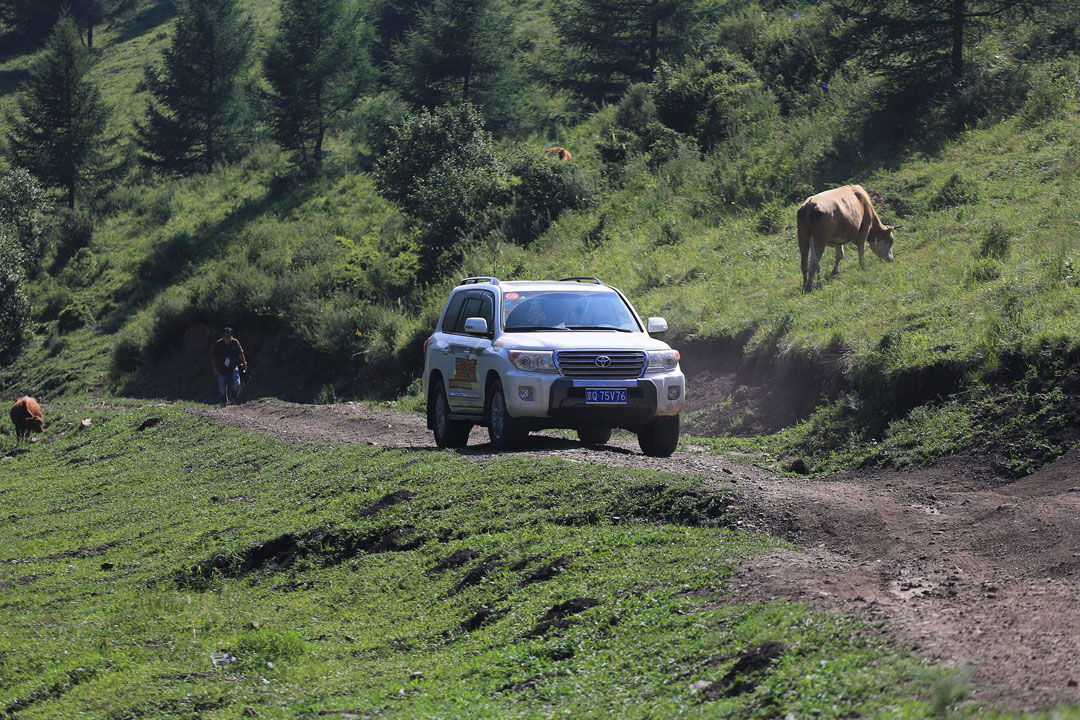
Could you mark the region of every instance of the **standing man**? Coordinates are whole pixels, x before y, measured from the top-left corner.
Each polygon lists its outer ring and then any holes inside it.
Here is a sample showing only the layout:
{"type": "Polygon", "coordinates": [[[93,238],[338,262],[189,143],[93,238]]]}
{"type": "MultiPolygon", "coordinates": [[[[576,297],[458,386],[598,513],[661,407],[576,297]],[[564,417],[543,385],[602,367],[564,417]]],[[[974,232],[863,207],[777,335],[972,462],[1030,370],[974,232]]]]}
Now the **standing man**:
{"type": "Polygon", "coordinates": [[[241,369],[246,372],[247,364],[244,352],[238,340],[233,337],[232,327],[224,327],[222,337],[212,347],[211,360],[212,368],[217,380],[218,395],[222,407],[227,407],[230,403],[235,404],[238,398],[240,389],[240,375],[241,369]]]}

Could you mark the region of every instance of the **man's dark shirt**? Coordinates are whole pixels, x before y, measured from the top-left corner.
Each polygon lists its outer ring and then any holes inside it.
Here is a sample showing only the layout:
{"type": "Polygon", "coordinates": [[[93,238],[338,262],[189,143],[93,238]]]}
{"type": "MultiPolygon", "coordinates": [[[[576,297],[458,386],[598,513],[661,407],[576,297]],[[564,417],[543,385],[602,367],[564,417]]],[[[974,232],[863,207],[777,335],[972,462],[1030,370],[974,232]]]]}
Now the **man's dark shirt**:
{"type": "Polygon", "coordinates": [[[234,337],[228,345],[226,345],[224,338],[218,340],[212,348],[212,359],[215,373],[221,375],[232,372],[238,366],[243,350],[238,340],[234,337]]]}

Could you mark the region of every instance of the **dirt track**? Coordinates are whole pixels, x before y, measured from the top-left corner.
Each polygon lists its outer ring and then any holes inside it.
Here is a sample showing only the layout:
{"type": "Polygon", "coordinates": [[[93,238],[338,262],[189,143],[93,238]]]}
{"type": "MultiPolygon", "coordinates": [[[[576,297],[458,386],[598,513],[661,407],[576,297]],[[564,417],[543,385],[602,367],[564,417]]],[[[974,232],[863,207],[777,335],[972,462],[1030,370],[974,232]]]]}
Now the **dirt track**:
{"type": "MultiPolygon", "coordinates": [[[[642,457],[632,436],[617,437],[606,449],[589,450],[574,442],[540,435],[522,454],[617,466],[695,474],[735,486],[749,509],[745,525],[788,538],[805,547],[804,553],[783,552],[747,561],[733,585],[737,598],[790,597],[826,609],[886,622],[882,631],[899,646],[950,665],[970,664],[975,698],[1016,710],[1048,708],[1062,702],[1080,703],[1080,454],[1074,450],[1026,479],[1008,483],[974,459],[956,458],[925,470],[843,472],[823,478],[781,478],[759,469],[689,448],[666,460],[642,457]]],[[[390,447],[431,447],[431,436],[418,416],[355,405],[309,406],[263,400],[231,408],[192,411],[224,424],[262,432],[293,442],[360,443],[390,447]]],[[[492,456],[484,431],[475,430],[463,454],[482,459],[492,456]]]]}

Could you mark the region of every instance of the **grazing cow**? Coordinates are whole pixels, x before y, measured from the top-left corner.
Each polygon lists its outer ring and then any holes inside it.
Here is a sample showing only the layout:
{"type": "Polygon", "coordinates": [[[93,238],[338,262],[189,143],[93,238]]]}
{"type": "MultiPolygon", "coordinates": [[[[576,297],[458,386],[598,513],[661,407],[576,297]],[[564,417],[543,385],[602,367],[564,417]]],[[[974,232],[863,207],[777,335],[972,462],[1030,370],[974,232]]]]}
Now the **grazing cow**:
{"type": "Polygon", "coordinates": [[[835,261],[832,273],[837,274],[840,261],[844,256],[843,244],[855,241],[858,250],[860,267],[863,266],[864,246],[868,242],[873,252],[885,261],[892,262],[893,230],[897,227],[883,224],[874,209],[866,191],[861,185],[849,185],[810,196],[798,210],[797,223],[804,291],[811,291],[814,276],[818,273],[820,260],[827,246],[835,248],[835,261]]]}
{"type": "Polygon", "coordinates": [[[561,161],[566,162],[572,160],[572,154],[567,150],[558,146],[552,146],[544,151],[544,155],[559,158],[561,161]]]}
{"type": "Polygon", "coordinates": [[[16,401],[10,410],[10,417],[16,428],[16,437],[18,446],[27,440],[31,432],[42,433],[43,429],[42,409],[37,400],[31,397],[23,396],[16,401]]]}

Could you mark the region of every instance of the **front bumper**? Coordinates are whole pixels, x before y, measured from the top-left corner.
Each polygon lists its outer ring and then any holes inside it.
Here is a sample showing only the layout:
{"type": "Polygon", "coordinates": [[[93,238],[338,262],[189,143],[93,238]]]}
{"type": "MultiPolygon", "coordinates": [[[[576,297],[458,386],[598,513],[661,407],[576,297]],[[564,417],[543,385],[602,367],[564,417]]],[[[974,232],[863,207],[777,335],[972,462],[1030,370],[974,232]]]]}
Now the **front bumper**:
{"type": "Polygon", "coordinates": [[[667,417],[679,415],[685,399],[685,378],[677,367],[671,372],[648,375],[642,378],[593,380],[534,373],[512,372],[507,376],[504,389],[509,412],[514,418],[530,418],[536,427],[576,428],[586,426],[603,426],[629,428],[639,427],[659,416],[667,417]],[[627,401],[625,405],[586,405],[584,391],[588,388],[627,388],[627,401]]]}

